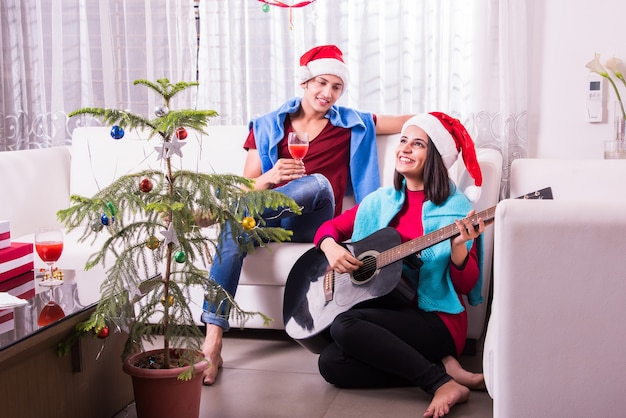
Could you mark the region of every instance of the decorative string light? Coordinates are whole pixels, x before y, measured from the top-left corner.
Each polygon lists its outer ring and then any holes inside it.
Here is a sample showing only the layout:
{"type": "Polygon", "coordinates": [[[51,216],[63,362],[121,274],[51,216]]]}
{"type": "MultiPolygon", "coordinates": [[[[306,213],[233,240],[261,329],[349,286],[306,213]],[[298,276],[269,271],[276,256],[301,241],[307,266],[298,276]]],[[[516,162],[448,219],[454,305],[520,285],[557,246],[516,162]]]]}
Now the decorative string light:
{"type": "Polygon", "coordinates": [[[303,1],[290,5],[281,1],[277,0],[257,0],[264,3],[262,7],[263,12],[269,12],[271,6],[277,6],[283,8],[289,8],[289,29],[293,31],[293,8],[301,8],[315,2],[317,0],[311,0],[303,1]]]}

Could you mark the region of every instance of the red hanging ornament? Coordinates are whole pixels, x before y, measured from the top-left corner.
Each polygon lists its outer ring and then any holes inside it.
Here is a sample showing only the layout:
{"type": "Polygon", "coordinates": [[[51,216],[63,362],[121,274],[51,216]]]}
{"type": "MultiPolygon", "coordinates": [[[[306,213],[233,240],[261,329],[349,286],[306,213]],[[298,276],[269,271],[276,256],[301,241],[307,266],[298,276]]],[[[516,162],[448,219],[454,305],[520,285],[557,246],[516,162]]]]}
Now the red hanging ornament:
{"type": "Polygon", "coordinates": [[[97,337],[101,339],[107,338],[109,334],[109,330],[108,326],[105,326],[97,333],[97,337]]]}
{"type": "Polygon", "coordinates": [[[180,140],[184,140],[186,139],[188,134],[185,128],[183,127],[178,127],[175,132],[176,138],[178,138],[180,140]]]}
{"type": "Polygon", "coordinates": [[[277,0],[257,0],[264,3],[262,10],[266,12],[270,11],[268,6],[277,6],[283,8],[289,8],[289,29],[293,31],[293,11],[292,13],[293,8],[301,8],[311,4],[317,0],[311,0],[303,1],[290,5],[281,1],[277,0]]]}
{"type": "Polygon", "coordinates": [[[139,187],[142,192],[147,193],[151,191],[153,187],[153,185],[150,179],[146,178],[143,178],[140,182],[140,183],[139,187]]]}

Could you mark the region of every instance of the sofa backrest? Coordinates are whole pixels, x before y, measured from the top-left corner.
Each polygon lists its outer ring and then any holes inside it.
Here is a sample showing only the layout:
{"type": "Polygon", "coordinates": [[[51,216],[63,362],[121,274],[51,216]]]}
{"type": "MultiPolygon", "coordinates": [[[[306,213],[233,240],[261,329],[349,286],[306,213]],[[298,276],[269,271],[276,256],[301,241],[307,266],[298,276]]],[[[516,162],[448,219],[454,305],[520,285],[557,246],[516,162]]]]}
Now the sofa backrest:
{"type": "Polygon", "coordinates": [[[609,198],[615,200],[626,200],[626,184],[624,180],[626,173],[626,160],[607,160],[597,159],[577,160],[555,159],[527,159],[516,159],[511,163],[510,186],[510,196],[515,197],[546,187],[552,187],[553,199],[570,201],[583,200],[605,200],[609,198]]]}
{"type": "Polygon", "coordinates": [[[33,233],[40,227],[56,227],[61,226],[56,218],[56,212],[61,209],[67,208],[69,204],[70,160],[71,155],[68,147],[62,146],[48,148],[0,152],[0,219],[9,220],[11,237],[15,238],[33,233]]]}
{"type": "MultiPolygon", "coordinates": [[[[114,140],[110,135],[110,128],[102,127],[82,127],[74,129],[71,149],[73,157],[72,162],[71,193],[90,197],[123,175],[146,169],[162,169],[164,162],[155,148],[161,144],[158,138],[149,139],[149,133],[136,130],[127,131],[122,139],[114,140]]],[[[241,147],[248,131],[246,126],[210,126],[207,130],[208,135],[202,135],[196,132],[190,132],[181,151],[183,157],[175,156],[170,160],[174,168],[205,172],[242,174],[247,152],[241,147]]]]}

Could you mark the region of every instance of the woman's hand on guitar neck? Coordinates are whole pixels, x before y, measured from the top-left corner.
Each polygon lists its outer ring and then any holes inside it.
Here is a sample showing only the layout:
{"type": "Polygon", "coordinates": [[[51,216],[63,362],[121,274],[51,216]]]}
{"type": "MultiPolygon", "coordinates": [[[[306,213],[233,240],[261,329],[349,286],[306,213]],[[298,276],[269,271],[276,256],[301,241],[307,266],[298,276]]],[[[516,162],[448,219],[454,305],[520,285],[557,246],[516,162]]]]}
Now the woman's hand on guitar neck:
{"type": "Polygon", "coordinates": [[[328,237],[323,240],[319,245],[319,247],[324,253],[328,261],[329,266],[337,273],[346,273],[354,271],[361,267],[363,263],[352,255],[346,248],[339,244],[332,238],[328,237]]]}
{"type": "Polygon", "coordinates": [[[460,220],[456,220],[455,223],[457,226],[460,234],[451,239],[451,260],[459,268],[464,265],[466,259],[468,254],[468,250],[465,244],[467,241],[474,240],[484,232],[485,228],[485,224],[482,218],[478,218],[477,224],[474,224],[470,218],[475,214],[475,210],[471,210],[468,214],[466,218],[460,220]]]}

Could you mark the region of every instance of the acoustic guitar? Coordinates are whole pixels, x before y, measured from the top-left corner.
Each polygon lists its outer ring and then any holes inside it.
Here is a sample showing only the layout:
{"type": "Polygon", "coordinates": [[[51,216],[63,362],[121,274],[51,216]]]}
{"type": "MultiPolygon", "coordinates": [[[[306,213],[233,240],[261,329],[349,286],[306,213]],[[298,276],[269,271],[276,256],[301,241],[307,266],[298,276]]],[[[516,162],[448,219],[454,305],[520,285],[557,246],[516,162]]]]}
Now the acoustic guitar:
{"type": "MultiPolygon", "coordinates": [[[[285,288],[283,307],[283,318],[287,334],[301,345],[314,353],[320,353],[331,341],[328,330],[335,317],[362,302],[382,297],[394,291],[402,291],[405,282],[401,279],[402,259],[460,234],[457,226],[453,223],[440,229],[403,243],[397,231],[390,227],[382,229],[359,241],[342,243],[355,257],[364,263],[359,269],[351,273],[335,273],[329,266],[324,253],[314,247],[307,251],[299,258],[290,271],[285,288]]],[[[492,223],[495,217],[495,206],[468,217],[473,225],[478,227],[478,219],[482,218],[486,224],[492,223]]],[[[526,199],[553,199],[550,187],[518,197],[526,199]]]]}

